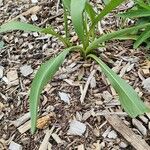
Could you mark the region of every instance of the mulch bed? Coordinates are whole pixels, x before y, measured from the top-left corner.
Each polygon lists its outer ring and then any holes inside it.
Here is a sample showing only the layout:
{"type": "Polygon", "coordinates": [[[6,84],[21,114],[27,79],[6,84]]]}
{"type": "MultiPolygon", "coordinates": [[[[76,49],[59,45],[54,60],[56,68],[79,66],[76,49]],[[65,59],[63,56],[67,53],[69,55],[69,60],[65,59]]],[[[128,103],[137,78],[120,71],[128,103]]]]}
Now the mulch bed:
{"type": "MultiPolygon", "coordinates": [[[[8,149],[8,147],[13,150],[10,145],[16,146],[16,150],[22,149],[25,150],[35,150],[40,148],[43,143],[48,144],[48,149],[57,150],[71,149],[84,150],[97,150],[101,149],[106,150],[135,149],[134,143],[138,139],[133,139],[132,142],[127,139],[108,121],[106,116],[112,115],[112,117],[117,115],[128,128],[132,129],[133,133],[137,135],[150,145],[150,136],[149,132],[150,128],[150,114],[146,114],[135,119],[131,119],[122,109],[115,92],[104,75],[99,69],[97,64],[88,60],[85,61],[81,58],[79,53],[75,52],[68,56],[63,65],[57,73],[52,81],[46,86],[41,95],[41,99],[40,103],[39,112],[38,129],[34,135],[31,136],[29,122],[29,102],[28,104],[30,86],[35,74],[41,63],[56,55],[65,47],[56,39],[46,35],[42,35],[38,33],[26,33],[17,31],[0,35],[1,40],[4,41],[5,45],[3,49],[0,49],[0,67],[3,68],[3,75],[0,81],[0,149],[8,149]],[[72,120],[76,120],[81,123],[81,128],[85,126],[86,128],[84,133],[75,129],[76,130],[75,134],[68,134],[72,120]],[[80,100],[86,84],[89,84],[82,105],[80,100]],[[29,66],[26,71],[28,75],[24,75],[20,68],[24,66],[29,66]],[[44,137],[49,133],[49,136],[47,141],[44,137]],[[53,128],[52,135],[48,132],[53,128]],[[69,100],[66,103],[63,97],[69,100]],[[88,80],[90,76],[92,79],[88,80]]],[[[105,62],[123,78],[132,85],[142,98],[146,104],[150,105],[150,94],[144,87],[142,83],[144,79],[150,78],[150,63],[147,58],[148,55],[143,47],[137,51],[132,49],[133,41],[114,41],[108,43],[105,48],[98,49],[97,52],[105,62]]],[[[52,25],[63,35],[63,27],[62,8],[59,6],[57,11],[58,1],[44,1],[34,4],[30,3],[27,1],[5,1],[4,3],[0,3],[0,24],[8,21],[36,6],[40,6],[39,11],[34,14],[28,14],[23,16],[19,16],[18,20],[29,22],[36,25],[44,27],[50,24],[52,25]]],[[[116,18],[109,15],[103,23],[102,28],[104,32],[112,30],[116,30],[116,18]],[[109,24],[110,21],[113,25],[109,24]]],[[[71,33],[72,39],[76,39],[75,33],[71,33]]],[[[101,8],[102,4],[97,2],[98,7],[101,8]]],[[[121,7],[124,8],[126,4],[121,7]]]]}

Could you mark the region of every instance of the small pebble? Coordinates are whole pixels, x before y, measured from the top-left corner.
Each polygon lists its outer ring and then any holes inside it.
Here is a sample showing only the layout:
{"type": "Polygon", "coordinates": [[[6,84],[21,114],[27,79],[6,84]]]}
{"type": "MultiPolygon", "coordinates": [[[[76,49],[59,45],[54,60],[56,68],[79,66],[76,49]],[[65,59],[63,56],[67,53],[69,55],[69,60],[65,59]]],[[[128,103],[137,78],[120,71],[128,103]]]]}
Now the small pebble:
{"type": "Polygon", "coordinates": [[[69,104],[68,105],[70,104],[70,98],[69,94],[62,92],[60,92],[58,93],[61,100],[69,104]]]}
{"type": "Polygon", "coordinates": [[[150,92],[150,77],[148,78],[144,80],[143,80],[142,84],[144,89],[145,89],[150,92]]]}
{"type": "Polygon", "coordinates": [[[9,146],[9,150],[22,150],[22,146],[12,141],[9,146]]]}
{"type": "Polygon", "coordinates": [[[112,139],[116,139],[117,138],[117,134],[113,129],[110,133],[109,131],[108,138],[112,139]]]}
{"type": "Polygon", "coordinates": [[[121,147],[119,148],[125,148],[129,145],[128,144],[124,142],[120,142],[119,146],[121,147]]]}
{"type": "Polygon", "coordinates": [[[21,72],[23,76],[27,77],[29,75],[33,73],[33,68],[32,70],[31,65],[25,65],[21,67],[20,68],[20,72],[21,72]]]}
{"type": "Polygon", "coordinates": [[[31,0],[31,1],[33,4],[38,3],[38,0],[31,0]]]}
{"type": "Polygon", "coordinates": [[[32,15],[31,18],[33,22],[38,20],[38,17],[36,15],[32,15]]]}
{"type": "Polygon", "coordinates": [[[73,120],[70,124],[70,129],[69,127],[68,134],[71,135],[77,135],[82,136],[83,134],[86,130],[86,125],[83,123],[76,120],[73,120]]]}

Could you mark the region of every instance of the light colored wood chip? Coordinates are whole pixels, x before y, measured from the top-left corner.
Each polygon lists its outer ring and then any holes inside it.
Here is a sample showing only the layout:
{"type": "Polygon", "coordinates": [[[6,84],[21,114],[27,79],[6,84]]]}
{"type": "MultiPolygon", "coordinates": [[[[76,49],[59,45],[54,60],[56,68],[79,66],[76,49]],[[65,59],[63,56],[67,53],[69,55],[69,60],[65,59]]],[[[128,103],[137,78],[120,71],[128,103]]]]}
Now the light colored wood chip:
{"type": "Polygon", "coordinates": [[[49,143],[49,139],[52,133],[55,128],[54,125],[49,131],[48,129],[43,140],[40,146],[39,150],[47,150],[49,143]]]}
{"type": "Polygon", "coordinates": [[[83,103],[88,89],[90,82],[94,75],[96,71],[97,70],[93,70],[89,76],[85,85],[83,92],[82,91],[80,99],[81,103],[83,103]]]}
{"type": "Polygon", "coordinates": [[[31,127],[31,125],[30,120],[28,121],[21,126],[17,128],[20,133],[22,134],[29,130],[31,127]]]}
{"type": "Polygon", "coordinates": [[[100,141],[98,139],[97,142],[93,144],[93,147],[95,147],[91,150],[101,150],[102,149],[100,143],[100,141]]]}
{"type": "Polygon", "coordinates": [[[106,118],[106,119],[112,127],[124,137],[136,150],[150,150],[150,146],[144,141],[146,140],[144,140],[134,133],[130,128],[126,126],[123,122],[118,116],[113,116],[115,115],[111,116],[109,115],[104,117],[106,118]]]}
{"type": "Polygon", "coordinates": [[[56,144],[61,144],[62,142],[62,141],[59,136],[55,133],[52,134],[53,139],[58,143],[56,144]]]}
{"type": "Polygon", "coordinates": [[[82,144],[78,146],[77,149],[80,150],[85,150],[84,145],[82,144]]]}
{"type": "Polygon", "coordinates": [[[14,18],[13,19],[9,19],[7,22],[16,20],[22,16],[27,16],[31,14],[35,14],[40,11],[40,9],[43,7],[39,6],[34,6],[32,7],[26,11],[21,14],[20,14],[14,18]]]}
{"type": "Polygon", "coordinates": [[[145,127],[142,123],[141,121],[140,123],[140,121],[136,119],[132,119],[132,123],[142,134],[146,136],[147,134],[147,129],[145,127]]]}
{"type": "Polygon", "coordinates": [[[30,119],[30,112],[29,112],[25,114],[16,120],[14,121],[9,121],[16,127],[18,127],[24,123],[28,120],[30,119]]]}

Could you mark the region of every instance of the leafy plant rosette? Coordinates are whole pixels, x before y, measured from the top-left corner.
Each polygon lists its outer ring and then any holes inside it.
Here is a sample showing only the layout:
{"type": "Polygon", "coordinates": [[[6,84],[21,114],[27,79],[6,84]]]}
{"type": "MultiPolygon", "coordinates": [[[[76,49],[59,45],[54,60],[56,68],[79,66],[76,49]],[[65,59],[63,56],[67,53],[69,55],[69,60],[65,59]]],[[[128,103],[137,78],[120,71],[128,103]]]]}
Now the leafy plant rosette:
{"type": "MultiPolygon", "coordinates": [[[[119,16],[126,19],[130,18],[131,19],[136,19],[136,21],[135,26],[139,25],[143,25],[149,23],[150,23],[150,0],[135,0],[135,2],[134,7],[129,10],[128,11],[124,13],[120,13],[119,16]]],[[[148,26],[143,28],[141,29],[143,30],[136,30],[136,29],[131,32],[132,33],[128,33],[125,35],[121,37],[123,38],[135,40],[135,42],[133,46],[134,48],[138,48],[142,43],[145,43],[147,46],[147,48],[150,48],[150,27],[148,26]]]]}
{"type": "Polygon", "coordinates": [[[96,32],[98,22],[102,20],[105,16],[122,3],[125,0],[111,0],[104,8],[100,13],[96,13],[91,5],[88,0],[63,0],[64,15],[64,19],[65,37],[62,36],[58,33],[50,26],[46,28],[41,28],[27,23],[19,22],[15,21],[4,24],[0,27],[0,33],[6,32],[14,30],[33,31],[39,32],[41,33],[50,34],[57,38],[63,43],[66,48],[57,56],[43,63],[37,72],[34,79],[32,83],[30,92],[29,99],[31,118],[31,132],[34,133],[36,129],[37,117],[38,106],[40,98],[40,95],[45,85],[51,80],[62,64],[69,53],[73,51],[80,51],[81,55],[84,59],[92,59],[96,61],[99,65],[104,73],[107,77],[115,90],[118,94],[120,101],[121,105],[130,117],[135,117],[146,112],[149,112],[150,110],[142,101],[132,87],[128,84],[122,79],[113,71],[97,56],[95,54],[96,49],[103,43],[107,41],[112,40],[113,38],[117,39],[121,35],[125,35],[123,34],[129,33],[134,30],[138,30],[143,28],[150,27],[150,23],[142,24],[135,27],[126,28],[121,30],[106,34],[97,37],[96,32]],[[80,45],[74,46],[70,42],[69,38],[68,23],[68,15],[70,15],[74,29],[80,40],[80,45]]]}

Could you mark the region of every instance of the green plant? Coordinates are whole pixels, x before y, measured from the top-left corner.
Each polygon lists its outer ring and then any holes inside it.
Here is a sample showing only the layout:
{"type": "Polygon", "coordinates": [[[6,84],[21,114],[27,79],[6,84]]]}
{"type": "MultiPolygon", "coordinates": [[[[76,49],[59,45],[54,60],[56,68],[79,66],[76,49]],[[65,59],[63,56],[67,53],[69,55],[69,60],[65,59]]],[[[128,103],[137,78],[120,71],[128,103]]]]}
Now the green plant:
{"type": "Polygon", "coordinates": [[[40,97],[40,93],[41,93],[45,85],[50,81],[65,59],[68,54],[73,51],[80,51],[81,55],[85,60],[90,58],[96,61],[100,66],[114,88],[118,94],[120,99],[120,102],[125,111],[132,117],[136,117],[136,116],[144,113],[149,111],[149,110],[140,99],[138,95],[130,85],[129,85],[114,72],[99,58],[95,55],[96,49],[100,46],[105,42],[113,39],[130,32],[136,29],[136,30],[144,28],[150,26],[150,23],[139,25],[135,27],[128,28],[102,35],[99,37],[97,37],[96,32],[98,22],[102,20],[105,16],[125,0],[111,0],[98,15],[96,12],[95,12],[91,4],[86,0],[63,0],[64,15],[65,33],[65,37],[63,37],[57,33],[55,31],[52,27],[42,28],[31,25],[26,23],[18,22],[10,22],[2,25],[0,29],[0,33],[6,32],[14,30],[33,31],[39,32],[41,33],[50,34],[58,38],[64,44],[66,48],[57,56],[53,58],[42,64],[40,68],[36,74],[31,86],[31,89],[29,97],[30,101],[31,123],[31,130],[33,134],[36,128],[37,114],[38,105],[40,97]],[[69,42],[68,21],[67,16],[71,14],[72,23],[76,33],[80,40],[80,45],[74,46],[69,42]]]}
{"type": "MultiPolygon", "coordinates": [[[[124,13],[120,13],[119,16],[126,19],[128,18],[133,19],[137,19],[136,22],[135,26],[143,24],[143,25],[149,23],[150,21],[150,0],[135,0],[135,6],[131,9],[128,11],[124,13]]],[[[135,42],[133,46],[134,48],[138,48],[142,43],[146,43],[147,44],[147,48],[150,48],[150,27],[148,26],[146,27],[141,30],[135,30],[130,33],[125,35],[125,36],[122,37],[135,40],[135,42]]]]}

